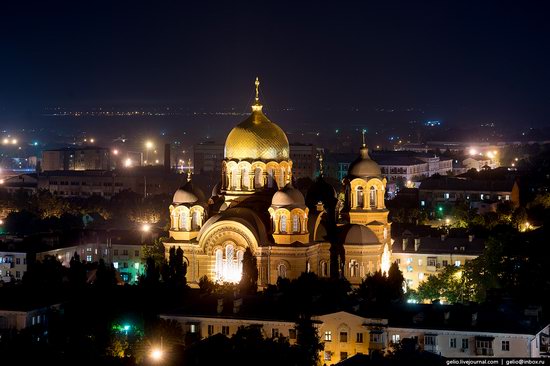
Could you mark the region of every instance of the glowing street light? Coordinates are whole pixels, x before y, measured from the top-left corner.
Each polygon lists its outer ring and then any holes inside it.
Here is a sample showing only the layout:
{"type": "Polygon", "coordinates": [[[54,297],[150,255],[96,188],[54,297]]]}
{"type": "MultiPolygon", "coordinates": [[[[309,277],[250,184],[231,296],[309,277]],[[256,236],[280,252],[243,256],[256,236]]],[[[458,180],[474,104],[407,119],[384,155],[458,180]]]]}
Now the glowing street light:
{"type": "Polygon", "coordinates": [[[118,155],[119,153],[118,149],[114,149],[113,152],[114,155],[118,155]]]}
{"type": "Polygon", "coordinates": [[[471,148],[469,151],[469,154],[472,155],[472,156],[477,154],[477,150],[475,148],[471,148]]]}
{"type": "Polygon", "coordinates": [[[133,161],[129,158],[127,158],[124,162],[124,167],[128,168],[131,167],[132,167],[133,163],[133,161]]]}
{"type": "Polygon", "coordinates": [[[152,227],[148,224],[143,224],[141,228],[142,231],[145,232],[149,232],[151,228],[152,227]]]}
{"type": "Polygon", "coordinates": [[[164,353],[161,348],[153,348],[151,351],[150,356],[152,360],[156,362],[161,361],[164,355],[164,353]]]}

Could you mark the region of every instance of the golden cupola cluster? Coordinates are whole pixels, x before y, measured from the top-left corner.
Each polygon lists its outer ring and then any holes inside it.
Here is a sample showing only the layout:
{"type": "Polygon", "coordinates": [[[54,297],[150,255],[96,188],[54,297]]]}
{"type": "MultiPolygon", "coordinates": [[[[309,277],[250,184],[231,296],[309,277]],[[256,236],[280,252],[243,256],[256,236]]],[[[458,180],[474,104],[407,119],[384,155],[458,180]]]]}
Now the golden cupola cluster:
{"type": "Polygon", "coordinates": [[[282,129],[276,124],[270,121],[265,115],[262,110],[262,106],[259,101],[259,81],[256,77],[256,95],[251,115],[231,130],[226,140],[225,147],[225,159],[229,160],[268,161],[275,161],[279,162],[289,159],[289,143],[286,135],[282,129]]]}

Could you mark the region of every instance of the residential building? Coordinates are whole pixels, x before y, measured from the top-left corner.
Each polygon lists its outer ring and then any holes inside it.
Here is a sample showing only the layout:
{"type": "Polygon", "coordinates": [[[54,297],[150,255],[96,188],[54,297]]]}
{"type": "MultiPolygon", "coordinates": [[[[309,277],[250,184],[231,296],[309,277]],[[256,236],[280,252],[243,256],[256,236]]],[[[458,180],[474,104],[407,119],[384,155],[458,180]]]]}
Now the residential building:
{"type": "Polygon", "coordinates": [[[419,193],[420,206],[429,210],[435,210],[438,205],[447,203],[466,202],[471,205],[475,202],[487,201],[510,202],[515,206],[519,205],[519,188],[516,180],[512,179],[474,179],[463,177],[438,177],[427,178],[420,184],[419,193]]]}
{"type": "Polygon", "coordinates": [[[129,190],[147,196],[151,195],[171,193],[181,185],[184,181],[183,175],[179,174],[168,172],[161,166],[149,166],[115,170],[61,171],[63,170],[51,171],[46,171],[38,175],[38,189],[44,189],[50,191],[52,194],[64,197],[87,197],[95,195],[110,198],[118,193],[125,190],[129,190]]]}
{"type": "Polygon", "coordinates": [[[47,150],[43,151],[41,167],[44,171],[73,170],[107,170],[111,169],[110,151],[106,148],[89,146],[85,147],[71,147],[59,149],[47,150]]]}
{"type": "Polygon", "coordinates": [[[36,192],[37,190],[38,181],[37,174],[33,173],[29,173],[25,174],[22,174],[3,179],[0,180],[0,189],[12,194],[18,192],[22,191],[30,195],[36,192]]]}
{"type": "Polygon", "coordinates": [[[317,151],[316,147],[310,144],[290,144],[290,158],[292,162],[293,175],[295,179],[304,178],[309,178],[313,179],[318,166],[317,151]]]}
{"type": "Polygon", "coordinates": [[[449,237],[445,235],[438,237],[425,236],[423,237],[415,237],[411,232],[407,230],[403,232],[402,236],[395,239],[392,246],[392,261],[397,263],[404,276],[406,283],[408,289],[416,289],[420,282],[424,281],[430,276],[438,273],[448,266],[452,266],[461,267],[468,261],[476,258],[483,253],[484,245],[484,240],[476,238],[472,235],[463,238],[459,237],[449,237]]]}
{"type": "Polygon", "coordinates": [[[193,165],[195,174],[200,174],[217,173],[221,172],[221,165],[224,155],[224,145],[216,143],[213,141],[207,141],[193,146],[193,165]]]}
{"type": "Polygon", "coordinates": [[[12,243],[0,243],[0,281],[2,282],[21,281],[27,270],[27,262],[32,261],[33,255],[26,251],[19,248],[12,243]]]}

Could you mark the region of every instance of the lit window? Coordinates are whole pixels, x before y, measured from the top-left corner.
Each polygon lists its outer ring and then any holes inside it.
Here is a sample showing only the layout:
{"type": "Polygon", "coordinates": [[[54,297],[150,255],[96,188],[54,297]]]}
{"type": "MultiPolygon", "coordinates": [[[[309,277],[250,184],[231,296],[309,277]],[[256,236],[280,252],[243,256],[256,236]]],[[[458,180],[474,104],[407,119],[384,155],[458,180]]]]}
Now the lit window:
{"type": "Polygon", "coordinates": [[[292,230],[294,233],[298,233],[300,230],[299,219],[298,215],[293,215],[292,218],[292,230]]]}
{"type": "Polygon", "coordinates": [[[398,343],[400,340],[400,335],[398,334],[393,334],[391,337],[392,343],[398,343]]]}
{"type": "Polygon", "coordinates": [[[272,338],[276,338],[279,337],[279,332],[278,328],[272,328],[272,338]]]}
{"type": "Polygon", "coordinates": [[[287,231],[287,219],[286,215],[282,215],[280,219],[280,230],[282,233],[286,233],[287,231]]]}
{"type": "Polygon", "coordinates": [[[371,208],[375,208],[377,204],[376,195],[376,190],[374,186],[371,186],[370,191],[370,196],[369,198],[370,202],[370,206],[371,208]]]}
{"type": "Polygon", "coordinates": [[[425,207],[425,202],[423,199],[420,203],[422,207],[425,207]]]}
{"type": "Polygon", "coordinates": [[[196,324],[191,324],[190,327],[190,333],[197,333],[197,328],[198,328],[196,324]]]}
{"type": "Polygon", "coordinates": [[[424,280],[424,273],[422,272],[420,272],[418,276],[419,280],[420,281],[424,280]]]}
{"type": "Polygon", "coordinates": [[[88,262],[92,262],[92,255],[87,255],[86,258],[87,263],[88,262]]]}
{"type": "Polygon", "coordinates": [[[424,339],[424,345],[433,346],[437,345],[436,344],[436,336],[434,335],[426,335],[424,339]]]}
{"type": "Polygon", "coordinates": [[[412,257],[408,257],[410,258],[407,258],[407,264],[411,264],[413,262],[413,258],[412,257]]]}
{"type": "Polygon", "coordinates": [[[327,342],[331,342],[332,340],[332,335],[331,331],[325,331],[324,338],[325,341],[327,342]]]}
{"type": "Polygon", "coordinates": [[[445,193],[444,196],[445,199],[449,199],[449,193],[445,193]]]}
{"type": "Polygon", "coordinates": [[[136,263],[138,262],[134,263],[134,268],[137,270],[139,270],[140,263],[136,263]]]}
{"type": "Polygon", "coordinates": [[[508,200],[506,201],[510,200],[510,195],[505,195],[505,200],[508,200]]]}
{"type": "Polygon", "coordinates": [[[455,262],[455,266],[458,267],[462,266],[461,265],[461,261],[460,260],[456,260],[455,262]]]}
{"type": "Polygon", "coordinates": [[[413,272],[413,267],[409,265],[408,267],[407,265],[407,272],[413,272]]]}
{"type": "Polygon", "coordinates": [[[325,351],[324,354],[324,360],[326,361],[330,361],[331,359],[331,352],[329,351],[325,351]]]}
{"type": "Polygon", "coordinates": [[[119,263],[117,262],[113,262],[113,267],[116,269],[120,268],[119,267],[119,263]]]}
{"type": "Polygon", "coordinates": [[[359,208],[363,207],[364,198],[363,187],[360,186],[356,188],[356,197],[357,203],[356,207],[360,207],[359,208]]]}
{"type": "Polygon", "coordinates": [[[421,260],[423,259],[418,259],[418,265],[421,266],[422,266],[423,261],[421,260]]]}
{"type": "Polygon", "coordinates": [[[287,278],[287,270],[286,265],[281,263],[278,267],[278,277],[283,278],[283,279],[287,278]]]}

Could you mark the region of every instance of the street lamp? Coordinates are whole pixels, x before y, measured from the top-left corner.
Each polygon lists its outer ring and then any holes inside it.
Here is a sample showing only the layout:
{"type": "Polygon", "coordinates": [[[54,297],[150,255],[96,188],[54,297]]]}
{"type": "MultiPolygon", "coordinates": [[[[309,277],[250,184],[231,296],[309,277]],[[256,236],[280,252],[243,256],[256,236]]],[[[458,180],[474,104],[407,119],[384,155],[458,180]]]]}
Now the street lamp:
{"type": "Polygon", "coordinates": [[[148,154],[149,154],[149,150],[153,149],[154,145],[152,141],[147,141],[145,142],[146,154],[146,163],[149,159],[148,154]]]}
{"type": "Polygon", "coordinates": [[[155,362],[157,362],[161,361],[164,357],[165,351],[164,353],[163,346],[163,340],[161,335],[160,340],[160,346],[155,347],[151,350],[150,355],[151,359],[155,362]]]}

